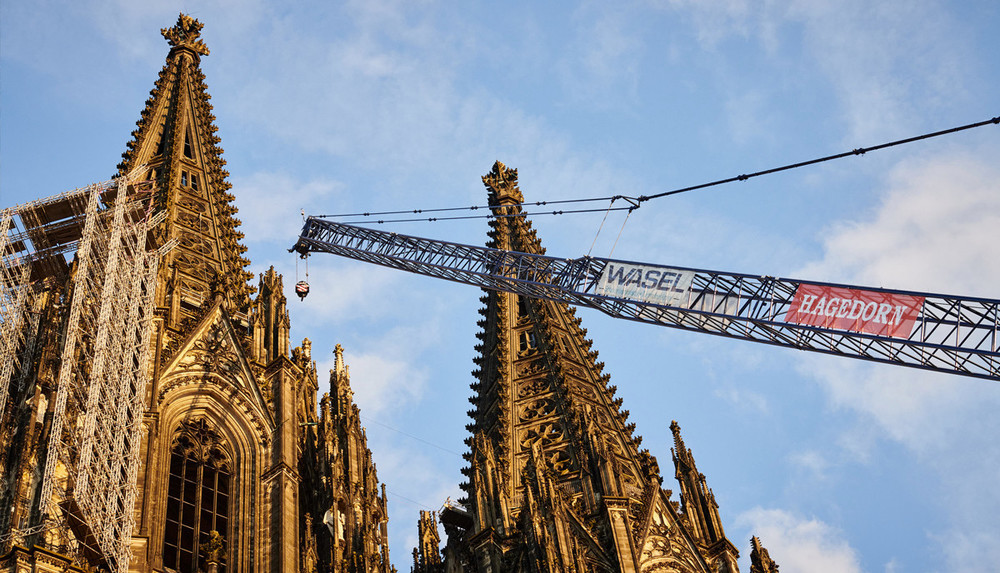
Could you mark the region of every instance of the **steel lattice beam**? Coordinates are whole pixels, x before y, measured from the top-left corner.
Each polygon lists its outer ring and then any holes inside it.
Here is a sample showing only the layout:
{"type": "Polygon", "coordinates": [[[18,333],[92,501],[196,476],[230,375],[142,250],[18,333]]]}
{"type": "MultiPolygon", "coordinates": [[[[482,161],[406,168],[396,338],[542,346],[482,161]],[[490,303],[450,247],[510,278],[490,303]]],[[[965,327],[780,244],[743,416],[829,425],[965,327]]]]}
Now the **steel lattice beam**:
{"type": "Polygon", "coordinates": [[[790,279],[677,267],[669,268],[640,263],[590,257],[566,259],[451,243],[353,226],[309,217],[293,250],[305,255],[314,252],[324,252],[428,276],[486,288],[594,308],[613,317],[804,350],[1000,381],[1000,354],[998,348],[1000,325],[1000,300],[934,294],[801,281],[790,279]],[[802,287],[841,291],[848,289],[868,296],[913,298],[923,301],[909,331],[888,336],[861,331],[805,324],[791,320],[791,312],[802,312],[802,297],[796,298],[802,287]],[[609,295],[599,283],[615,265],[675,271],[689,278],[690,284],[678,298],[665,305],[648,299],[609,295]]]}

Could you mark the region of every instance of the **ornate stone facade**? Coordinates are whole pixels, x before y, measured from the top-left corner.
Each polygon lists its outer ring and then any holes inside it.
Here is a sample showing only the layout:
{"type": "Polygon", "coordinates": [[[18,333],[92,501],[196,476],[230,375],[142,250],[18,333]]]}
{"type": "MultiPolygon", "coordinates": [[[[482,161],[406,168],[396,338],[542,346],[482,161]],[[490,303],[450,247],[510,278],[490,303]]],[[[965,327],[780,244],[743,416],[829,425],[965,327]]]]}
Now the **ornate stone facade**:
{"type": "MultiPolygon", "coordinates": [[[[289,340],[289,321],[281,277],[270,268],[252,288],[242,238],[199,59],[210,53],[200,37],[201,23],[182,14],[174,27],[162,31],[171,48],[118,168],[121,174],[130,173],[154,184],[154,209],[167,215],[154,232],[160,243],[177,240],[159,268],[138,471],[131,570],[192,572],[391,571],[386,540],[386,502],[352,395],[342,349],[338,345],[329,391],[318,404],[319,383],[309,339],[292,349],[289,340]]],[[[57,571],[105,567],[101,554],[87,549],[87,524],[72,523],[73,507],[65,507],[64,528],[42,530],[36,495],[55,391],[52,383],[65,309],[65,285],[53,284],[42,300],[31,379],[9,404],[0,456],[2,475],[0,502],[0,535],[28,531],[11,539],[0,562],[5,571],[57,571]]]]}
{"type": "MultiPolygon", "coordinates": [[[[478,353],[470,417],[464,507],[445,507],[440,518],[448,534],[443,570],[474,572],[649,572],[656,571],[736,573],[738,552],[725,536],[714,498],[682,440],[676,422],[671,426],[675,437],[675,472],[681,488],[681,504],[671,501],[671,491],[661,488],[662,479],[656,459],[640,446],[641,440],[615,392],[572,306],[487,290],[482,300],[478,353]]],[[[497,162],[483,179],[495,217],[490,223],[488,247],[542,255],[545,251],[520,206],[524,199],[517,185],[517,172],[497,162]]]]}
{"type": "MultiPolygon", "coordinates": [[[[159,244],[177,241],[159,269],[139,456],[131,571],[389,573],[386,488],[379,484],[341,347],[337,345],[327,393],[317,400],[320,386],[309,339],[292,349],[282,277],[269,268],[251,288],[245,249],[199,60],[209,54],[198,21],[182,14],[173,28],[161,30],[171,48],[119,166],[119,173],[137,173],[155,189],[153,209],[166,215],[154,232],[159,244]]],[[[674,462],[681,502],[672,501],[657,463],[642,444],[571,306],[489,291],[484,296],[467,446],[463,505],[448,505],[439,515],[421,512],[412,569],[415,573],[466,572],[736,572],[737,551],[724,534],[715,500],[674,422],[674,462]],[[448,535],[443,553],[439,550],[438,519],[448,535]]],[[[38,486],[49,435],[69,282],[53,282],[38,299],[29,378],[12,391],[0,428],[0,537],[11,540],[0,552],[0,571],[83,571],[107,566],[100,553],[90,550],[89,532],[68,501],[60,507],[66,517],[59,531],[40,528],[38,486]]],[[[544,253],[530,222],[521,214],[517,172],[498,162],[484,178],[493,212],[503,216],[490,222],[489,245],[500,249],[544,253]]],[[[755,537],[752,572],[773,573],[777,569],[755,537]]]]}
{"type": "Polygon", "coordinates": [[[413,549],[413,564],[411,568],[411,573],[441,573],[445,570],[440,552],[440,540],[437,520],[435,512],[421,510],[418,522],[418,547],[413,549]]]}

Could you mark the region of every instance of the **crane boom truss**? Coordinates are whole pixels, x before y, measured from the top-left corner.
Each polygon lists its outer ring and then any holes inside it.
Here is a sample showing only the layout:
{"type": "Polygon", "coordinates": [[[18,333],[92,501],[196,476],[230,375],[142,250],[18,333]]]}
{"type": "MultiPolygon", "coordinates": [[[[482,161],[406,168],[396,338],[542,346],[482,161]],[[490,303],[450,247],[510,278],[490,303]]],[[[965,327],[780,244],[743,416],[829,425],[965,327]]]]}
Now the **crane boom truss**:
{"type": "Polygon", "coordinates": [[[593,257],[566,259],[465,245],[365,228],[309,217],[293,250],[305,256],[312,252],[324,252],[388,267],[493,290],[591,307],[617,318],[834,355],[1000,381],[1000,353],[998,349],[1000,326],[1000,300],[911,292],[678,267],[673,268],[593,257]],[[850,314],[845,292],[878,301],[915,301],[911,320],[901,319],[900,307],[874,303],[868,328],[848,325],[835,317],[850,314]],[[654,289],[621,289],[623,282],[641,283],[644,277],[664,278],[670,273],[674,287],[666,298],[655,296],[654,289]],[[842,293],[842,303],[834,309],[832,297],[824,309],[824,300],[806,293],[842,293]],[[891,323],[894,316],[897,330],[870,328],[875,323],[891,323]]]}

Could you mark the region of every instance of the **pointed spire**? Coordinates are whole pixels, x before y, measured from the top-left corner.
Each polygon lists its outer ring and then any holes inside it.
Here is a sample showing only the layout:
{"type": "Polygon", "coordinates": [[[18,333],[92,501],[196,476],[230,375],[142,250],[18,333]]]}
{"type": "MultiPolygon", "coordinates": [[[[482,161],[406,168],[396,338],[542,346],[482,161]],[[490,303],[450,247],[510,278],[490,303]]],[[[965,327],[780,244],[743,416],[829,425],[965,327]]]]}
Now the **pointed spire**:
{"type": "Polygon", "coordinates": [[[771,559],[767,550],[756,536],[751,537],[751,552],[750,556],[751,560],[750,573],[778,573],[778,565],[771,559]]]}
{"type": "Polygon", "coordinates": [[[674,419],[670,426],[674,439],[675,446],[672,450],[676,478],[680,484],[681,494],[682,511],[689,520],[695,537],[709,544],[719,539],[719,532],[712,526],[716,523],[712,518],[712,504],[711,494],[707,487],[704,476],[698,472],[691,451],[685,447],[680,431],[679,425],[674,419]]]}
{"type": "Polygon", "coordinates": [[[680,427],[676,420],[672,420],[670,427],[673,435],[674,445],[673,451],[677,459],[677,463],[683,464],[686,468],[695,469],[695,465],[691,451],[685,447],[680,431],[680,427]]]}
{"type": "Polygon", "coordinates": [[[376,571],[380,573],[395,571],[390,564],[386,525],[388,517],[387,501],[385,484],[379,484],[376,468],[363,426],[360,421],[360,410],[354,402],[349,382],[349,370],[344,360],[343,347],[338,343],[333,351],[335,358],[334,368],[330,369],[330,393],[324,395],[320,403],[321,413],[317,440],[322,444],[323,465],[330,468],[329,485],[330,521],[333,525],[333,563],[349,565],[343,568],[338,565],[332,569],[339,571],[376,571]]]}
{"type": "Polygon", "coordinates": [[[178,329],[186,319],[198,315],[200,306],[213,300],[213,293],[221,293],[230,314],[247,313],[254,288],[247,283],[254,277],[244,269],[248,265],[237,213],[218,137],[204,75],[200,69],[200,58],[210,53],[200,35],[203,25],[188,15],[180,14],[174,27],[160,30],[171,47],[118,167],[120,174],[135,173],[154,184],[154,209],[166,212],[166,218],[156,231],[163,241],[174,239],[179,242],[161,265],[161,287],[170,280],[171,288],[157,288],[159,307],[169,309],[168,327],[178,329]]]}
{"type": "Polygon", "coordinates": [[[287,356],[290,343],[290,323],[287,307],[287,300],[283,293],[282,276],[271,267],[264,273],[260,273],[258,295],[251,306],[249,314],[249,321],[253,329],[253,359],[263,365],[270,364],[275,358],[287,356]]]}
{"type": "Polygon", "coordinates": [[[340,414],[345,415],[349,414],[356,407],[353,402],[354,393],[350,384],[350,377],[349,368],[345,362],[343,354],[345,350],[339,343],[335,345],[334,353],[335,357],[334,368],[330,370],[330,377],[331,393],[336,397],[337,409],[340,414]]]}
{"type": "MultiPolygon", "coordinates": [[[[612,496],[621,507],[637,507],[644,503],[651,478],[658,487],[659,476],[654,458],[638,448],[639,438],[632,435],[634,426],[607,384],[609,379],[575,313],[569,305],[487,290],[478,339],[473,402],[469,462],[469,482],[463,486],[474,523],[469,534],[507,540],[477,556],[503,569],[502,554],[515,548],[559,562],[568,570],[575,567],[571,521],[595,528],[583,538],[601,537],[604,529],[611,527],[608,504],[600,502],[612,496]],[[575,498],[580,493],[582,503],[561,502],[575,498]],[[557,526],[542,525],[553,520],[560,521],[557,526]]],[[[483,180],[495,218],[490,221],[489,246],[504,250],[542,254],[545,250],[521,208],[524,198],[518,186],[518,172],[497,161],[483,180]]],[[[620,563],[633,563],[636,557],[629,553],[620,563]]],[[[636,540],[621,547],[635,547],[636,540]]]]}
{"type": "Polygon", "coordinates": [[[440,547],[440,540],[437,523],[436,512],[421,510],[418,522],[418,547],[413,549],[414,564],[410,573],[440,573],[444,571],[441,558],[440,547]]]}
{"type": "Polygon", "coordinates": [[[672,450],[676,478],[680,485],[682,510],[690,525],[693,535],[707,547],[708,554],[720,564],[719,570],[725,572],[738,570],[737,565],[738,551],[732,543],[726,538],[714,493],[708,488],[705,475],[698,472],[691,450],[686,448],[680,433],[680,426],[674,419],[670,426],[674,439],[675,446],[672,450]]]}

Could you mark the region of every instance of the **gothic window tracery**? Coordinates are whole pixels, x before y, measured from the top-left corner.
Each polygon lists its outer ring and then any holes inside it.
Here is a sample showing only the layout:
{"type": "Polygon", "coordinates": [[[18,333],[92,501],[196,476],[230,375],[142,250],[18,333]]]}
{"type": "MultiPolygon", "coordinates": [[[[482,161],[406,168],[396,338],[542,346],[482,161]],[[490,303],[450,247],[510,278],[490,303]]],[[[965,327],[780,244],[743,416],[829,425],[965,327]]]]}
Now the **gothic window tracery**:
{"type": "Polygon", "coordinates": [[[529,450],[536,443],[543,447],[548,446],[562,439],[563,435],[562,427],[556,422],[547,422],[528,430],[521,442],[522,450],[529,450]]]}
{"type": "Polygon", "coordinates": [[[567,452],[563,450],[556,451],[546,455],[545,458],[553,472],[557,475],[565,475],[569,473],[573,470],[573,463],[571,458],[567,452]]]}
{"type": "Polygon", "coordinates": [[[551,414],[555,411],[555,402],[549,398],[540,398],[533,401],[524,406],[520,418],[524,421],[528,421],[545,417],[551,414]]]}
{"type": "Polygon", "coordinates": [[[203,419],[188,423],[183,423],[173,444],[170,459],[163,551],[164,569],[181,573],[193,573],[201,569],[208,569],[205,565],[206,557],[199,549],[213,539],[212,532],[217,532],[225,547],[218,553],[219,573],[226,573],[228,560],[225,550],[232,545],[230,541],[231,490],[233,470],[222,439],[203,419]]]}

